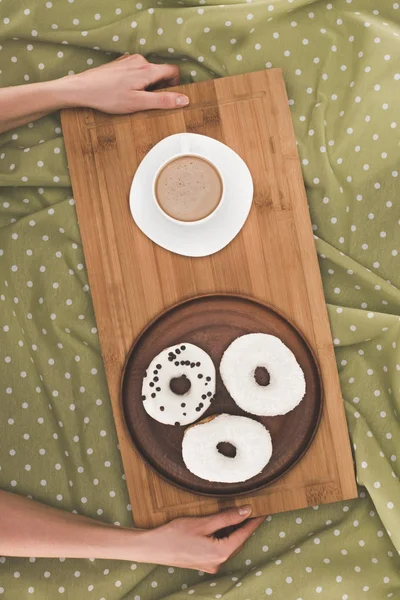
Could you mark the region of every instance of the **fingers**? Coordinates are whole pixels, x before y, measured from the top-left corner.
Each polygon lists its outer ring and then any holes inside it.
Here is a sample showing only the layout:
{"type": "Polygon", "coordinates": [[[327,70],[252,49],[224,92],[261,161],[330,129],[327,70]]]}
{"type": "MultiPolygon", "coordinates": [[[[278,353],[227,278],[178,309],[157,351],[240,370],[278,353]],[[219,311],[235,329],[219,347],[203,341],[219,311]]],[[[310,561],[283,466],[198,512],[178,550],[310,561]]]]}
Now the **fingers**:
{"type": "Polygon", "coordinates": [[[127,75],[129,78],[134,77],[136,82],[135,89],[159,89],[165,87],[177,86],[180,82],[180,73],[178,65],[168,64],[157,64],[148,62],[142,55],[136,54],[133,55],[125,54],[106,64],[111,65],[117,62],[124,61],[124,66],[127,70],[127,75]]]}
{"type": "Polygon", "coordinates": [[[129,59],[129,63],[134,67],[145,68],[147,82],[146,87],[152,86],[160,82],[163,82],[165,87],[179,85],[180,81],[180,73],[178,65],[170,64],[161,64],[149,63],[142,55],[138,54],[131,55],[127,54],[123,54],[110,63],[117,62],[122,60],[129,59]]]}
{"type": "Polygon", "coordinates": [[[120,56],[113,61],[115,62],[120,61],[126,59],[130,57],[130,55],[128,54],[124,54],[120,56]]]}
{"type": "Polygon", "coordinates": [[[130,59],[130,62],[134,62],[137,65],[142,65],[149,62],[141,55],[139,54],[130,54],[125,53],[120,56],[114,60],[114,62],[126,59],[130,59]]]}
{"type": "Polygon", "coordinates": [[[147,92],[139,91],[134,93],[134,107],[133,112],[154,109],[167,109],[180,108],[189,104],[189,98],[186,96],[181,94],[170,92],[147,92]]]}
{"type": "Polygon", "coordinates": [[[219,530],[235,525],[239,524],[247,519],[251,513],[251,507],[249,506],[238,507],[230,508],[215,514],[201,518],[204,522],[204,530],[207,535],[211,535],[219,530]]]}
{"type": "Polygon", "coordinates": [[[261,524],[264,520],[264,517],[259,517],[257,518],[249,519],[245,524],[234,532],[226,541],[226,543],[231,545],[232,554],[239,548],[243,546],[248,539],[256,530],[261,524]]]}
{"type": "Polygon", "coordinates": [[[180,81],[180,73],[178,65],[168,64],[152,64],[149,71],[149,75],[151,80],[149,85],[153,85],[159,82],[164,82],[166,87],[174,86],[179,85],[180,81]]]}

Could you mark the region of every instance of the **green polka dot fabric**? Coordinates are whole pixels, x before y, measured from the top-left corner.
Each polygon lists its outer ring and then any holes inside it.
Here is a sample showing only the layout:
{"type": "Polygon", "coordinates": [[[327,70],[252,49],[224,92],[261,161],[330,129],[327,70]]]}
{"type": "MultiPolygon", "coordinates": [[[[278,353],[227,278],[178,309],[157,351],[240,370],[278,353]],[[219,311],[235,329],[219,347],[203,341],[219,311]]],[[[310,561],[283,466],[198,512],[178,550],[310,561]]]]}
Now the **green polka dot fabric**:
{"type": "MultiPolygon", "coordinates": [[[[101,0],[0,0],[0,86],[9,86],[52,79],[100,65],[125,52],[140,52],[154,62],[178,62],[185,82],[275,67],[283,68],[315,234],[359,484],[359,499],[268,517],[243,550],[212,577],[200,572],[126,562],[98,560],[0,558],[0,598],[60,598],[104,600],[181,600],[191,596],[198,599],[257,600],[266,597],[276,600],[347,600],[400,598],[399,554],[400,546],[400,319],[400,239],[399,176],[400,11],[399,2],[371,0],[271,0],[240,2],[145,0],[141,2],[101,0]]],[[[107,389],[58,114],[53,115],[0,136],[0,386],[1,409],[0,487],[63,509],[122,526],[133,524],[107,389]]]]}

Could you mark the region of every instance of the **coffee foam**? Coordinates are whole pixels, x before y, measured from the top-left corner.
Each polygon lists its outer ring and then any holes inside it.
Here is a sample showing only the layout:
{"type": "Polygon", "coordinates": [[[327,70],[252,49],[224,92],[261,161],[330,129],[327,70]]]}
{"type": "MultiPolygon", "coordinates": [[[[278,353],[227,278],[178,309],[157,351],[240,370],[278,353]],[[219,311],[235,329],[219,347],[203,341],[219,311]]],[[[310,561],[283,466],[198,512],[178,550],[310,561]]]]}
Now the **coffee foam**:
{"type": "Polygon", "coordinates": [[[217,207],[222,197],[222,180],[216,168],[207,160],[196,156],[184,155],[172,160],[164,166],[157,178],[155,186],[155,195],[160,206],[166,214],[175,219],[188,222],[201,220],[211,214],[217,207]]]}

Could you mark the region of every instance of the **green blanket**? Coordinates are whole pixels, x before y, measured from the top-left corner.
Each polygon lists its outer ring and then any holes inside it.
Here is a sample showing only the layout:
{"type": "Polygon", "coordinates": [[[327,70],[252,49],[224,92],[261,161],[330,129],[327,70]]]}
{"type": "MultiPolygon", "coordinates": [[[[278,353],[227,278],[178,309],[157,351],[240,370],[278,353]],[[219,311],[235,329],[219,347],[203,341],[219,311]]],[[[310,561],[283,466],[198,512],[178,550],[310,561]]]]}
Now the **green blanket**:
{"type": "MultiPolygon", "coordinates": [[[[398,160],[400,124],[398,112],[400,21],[399,3],[392,0],[275,0],[239,2],[231,0],[221,7],[215,0],[168,0],[133,2],[126,0],[0,0],[0,86],[8,86],[46,80],[99,65],[126,51],[143,53],[149,60],[178,62],[185,82],[273,67],[283,68],[305,180],[356,465],[359,499],[268,517],[243,550],[215,576],[171,568],[114,561],[0,558],[0,598],[15,599],[179,600],[192,595],[196,599],[253,600],[268,597],[278,600],[346,600],[400,598],[399,554],[400,548],[400,318],[400,225],[398,160]]],[[[133,523],[104,374],[58,114],[52,116],[0,136],[0,487],[61,508],[127,527],[133,523]]]]}

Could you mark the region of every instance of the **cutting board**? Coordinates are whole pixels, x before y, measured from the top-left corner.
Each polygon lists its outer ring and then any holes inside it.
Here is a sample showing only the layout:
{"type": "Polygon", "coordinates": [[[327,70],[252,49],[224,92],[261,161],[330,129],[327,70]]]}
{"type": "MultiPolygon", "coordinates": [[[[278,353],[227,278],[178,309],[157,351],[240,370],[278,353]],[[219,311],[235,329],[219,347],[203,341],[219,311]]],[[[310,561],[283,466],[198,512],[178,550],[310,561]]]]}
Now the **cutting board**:
{"type": "Polygon", "coordinates": [[[278,68],[177,87],[191,99],[188,107],[167,112],[155,111],[126,116],[111,116],[88,109],[70,109],[62,112],[62,124],[80,229],[112,406],[135,523],[141,527],[152,527],[178,516],[208,514],[226,506],[247,502],[253,506],[253,515],[263,515],[356,497],[357,493],[350,445],[330,330],[306,197],[282,73],[278,68]],[[319,362],[324,388],[324,407],[319,429],[309,450],[297,465],[276,483],[248,497],[229,500],[199,496],[174,487],[150,470],[135,451],[125,426],[120,399],[121,374],[131,345],[150,320],[175,303],[194,296],[218,292],[243,294],[271,304],[293,322],[309,342],[319,362]],[[188,258],[171,253],[155,245],[136,227],[129,210],[129,191],[133,175],[144,156],[155,144],[166,136],[185,131],[207,135],[222,141],[238,153],[248,165],[254,181],[254,201],[248,220],[239,235],[219,253],[206,258],[188,258]]]}

